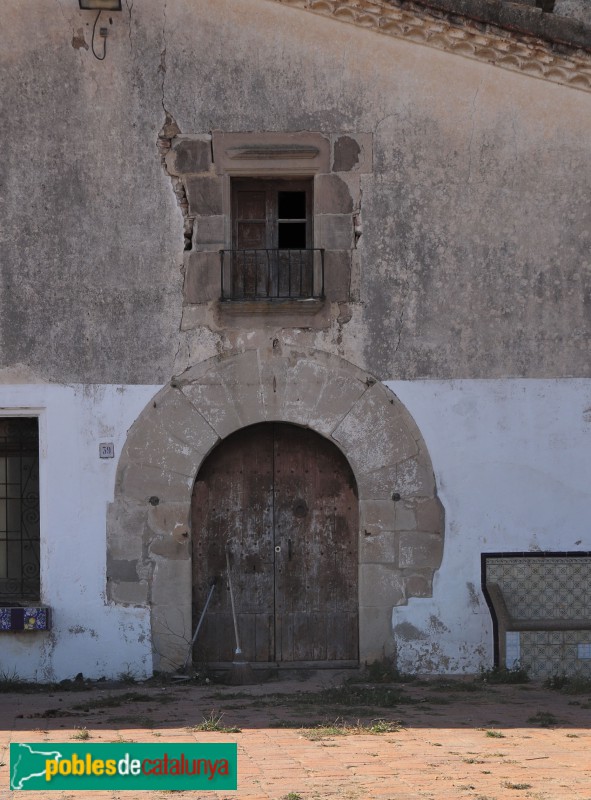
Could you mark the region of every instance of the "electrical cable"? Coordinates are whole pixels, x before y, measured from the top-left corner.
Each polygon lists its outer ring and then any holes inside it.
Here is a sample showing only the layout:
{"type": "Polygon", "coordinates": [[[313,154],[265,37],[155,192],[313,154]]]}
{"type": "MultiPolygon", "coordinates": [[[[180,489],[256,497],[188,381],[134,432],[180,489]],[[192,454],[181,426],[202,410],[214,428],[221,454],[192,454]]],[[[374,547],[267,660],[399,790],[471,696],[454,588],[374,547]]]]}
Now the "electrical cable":
{"type": "Polygon", "coordinates": [[[91,42],[92,52],[95,58],[100,61],[104,60],[106,56],[106,37],[104,38],[104,42],[103,53],[102,57],[97,54],[95,50],[95,36],[96,26],[99,18],[103,10],[99,10],[94,22],[92,34],[92,38],[91,42]]]}

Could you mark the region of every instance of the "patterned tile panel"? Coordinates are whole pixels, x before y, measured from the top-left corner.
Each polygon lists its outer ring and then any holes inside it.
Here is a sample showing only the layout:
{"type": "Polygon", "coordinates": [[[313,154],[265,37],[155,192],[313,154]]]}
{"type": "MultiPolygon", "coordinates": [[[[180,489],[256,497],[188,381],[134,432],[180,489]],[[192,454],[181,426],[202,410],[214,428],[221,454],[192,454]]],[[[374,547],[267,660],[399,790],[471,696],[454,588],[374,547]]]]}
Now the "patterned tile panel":
{"type": "Polygon", "coordinates": [[[486,559],[486,583],[497,583],[501,589],[510,614],[515,618],[524,619],[580,619],[591,618],[591,557],[520,557],[492,557],[486,559]]]}
{"type": "Polygon", "coordinates": [[[43,631],[51,629],[51,609],[47,607],[0,607],[0,632],[17,631],[43,631]]]}
{"type": "Polygon", "coordinates": [[[500,631],[498,635],[505,636],[505,667],[510,668],[518,666],[525,668],[533,679],[564,675],[591,678],[591,555],[574,556],[558,555],[531,556],[516,554],[503,556],[485,556],[486,584],[496,583],[501,590],[509,613],[514,619],[548,621],[589,620],[589,630],[564,630],[500,631]]]}
{"type": "Polygon", "coordinates": [[[542,643],[537,639],[539,632],[519,632],[521,653],[520,660],[520,666],[524,667],[532,678],[542,678],[565,675],[591,678],[591,630],[589,631],[570,631],[550,632],[550,642],[542,643]]]}

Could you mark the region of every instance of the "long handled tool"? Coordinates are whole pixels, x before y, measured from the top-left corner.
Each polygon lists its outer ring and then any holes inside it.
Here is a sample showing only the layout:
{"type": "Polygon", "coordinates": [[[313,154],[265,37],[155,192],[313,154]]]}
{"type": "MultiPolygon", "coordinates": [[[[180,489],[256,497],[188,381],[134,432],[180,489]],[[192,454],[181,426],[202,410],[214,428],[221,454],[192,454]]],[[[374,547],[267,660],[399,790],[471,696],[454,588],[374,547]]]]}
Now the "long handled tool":
{"type": "Polygon", "coordinates": [[[211,582],[210,587],[204,607],[200,616],[199,620],[192,638],[182,670],[185,671],[192,654],[193,647],[197,638],[205,616],[214,591],[217,580],[215,576],[211,582]]]}
{"type": "Polygon", "coordinates": [[[253,671],[249,663],[245,661],[240,645],[236,611],[232,584],[229,551],[228,547],[226,547],[226,557],[227,573],[234,628],[236,645],[233,662],[228,680],[228,683],[232,685],[240,685],[256,683],[253,671]]]}

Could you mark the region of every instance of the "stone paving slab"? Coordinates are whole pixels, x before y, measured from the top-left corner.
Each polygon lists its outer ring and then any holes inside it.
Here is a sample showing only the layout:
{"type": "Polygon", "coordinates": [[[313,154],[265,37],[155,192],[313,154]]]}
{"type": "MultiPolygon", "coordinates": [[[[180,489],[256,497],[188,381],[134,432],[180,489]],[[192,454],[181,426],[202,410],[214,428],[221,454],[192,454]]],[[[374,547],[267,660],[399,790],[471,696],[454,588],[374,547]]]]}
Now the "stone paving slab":
{"type": "Polygon", "coordinates": [[[238,746],[238,790],[234,792],[179,792],[141,791],[140,800],[168,800],[175,795],[192,800],[333,800],[465,800],[505,800],[522,797],[537,800],[591,800],[591,694],[568,695],[542,688],[539,684],[479,686],[475,692],[463,688],[469,681],[442,679],[392,687],[402,700],[396,705],[361,707],[356,702],[333,704],[321,693],[341,680],[316,674],[306,681],[271,682],[251,687],[197,686],[189,683],[160,686],[137,685],[102,689],[100,683],[83,692],[48,690],[33,694],[0,693],[0,800],[136,800],[133,792],[9,792],[9,743],[14,742],[70,742],[88,734],[88,742],[236,742],[238,746]],[[369,727],[378,719],[401,725],[383,733],[371,733],[369,727]],[[223,727],[238,727],[240,732],[195,730],[205,720],[223,727]]]}

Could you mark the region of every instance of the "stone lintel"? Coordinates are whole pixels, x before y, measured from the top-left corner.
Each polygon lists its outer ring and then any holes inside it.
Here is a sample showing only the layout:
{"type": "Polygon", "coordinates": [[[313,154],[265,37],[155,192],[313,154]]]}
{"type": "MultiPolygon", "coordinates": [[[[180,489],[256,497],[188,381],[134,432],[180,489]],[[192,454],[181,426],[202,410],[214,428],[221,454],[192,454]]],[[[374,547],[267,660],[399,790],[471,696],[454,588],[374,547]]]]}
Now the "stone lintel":
{"type": "Polygon", "coordinates": [[[215,167],[219,174],[240,175],[309,175],[321,172],[329,172],[330,154],[330,140],[321,132],[252,132],[230,133],[213,131],[213,146],[215,167]]]}

